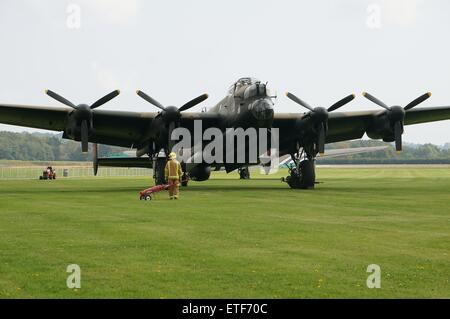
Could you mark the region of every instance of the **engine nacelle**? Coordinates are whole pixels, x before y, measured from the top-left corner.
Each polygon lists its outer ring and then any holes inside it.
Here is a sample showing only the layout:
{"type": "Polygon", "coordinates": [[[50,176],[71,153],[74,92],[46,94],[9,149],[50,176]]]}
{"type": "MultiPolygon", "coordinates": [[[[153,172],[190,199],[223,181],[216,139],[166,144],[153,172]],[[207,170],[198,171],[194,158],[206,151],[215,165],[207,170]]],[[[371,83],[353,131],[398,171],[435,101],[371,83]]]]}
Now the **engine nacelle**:
{"type": "Polygon", "coordinates": [[[206,166],[200,165],[195,167],[190,171],[189,172],[189,177],[191,180],[198,181],[204,181],[209,179],[211,172],[211,168],[210,166],[206,166]]]}
{"type": "Polygon", "coordinates": [[[381,139],[386,142],[392,142],[395,140],[394,135],[393,125],[389,119],[386,115],[381,115],[383,116],[378,117],[373,120],[373,122],[367,130],[366,133],[369,138],[374,139],[381,139]]]}

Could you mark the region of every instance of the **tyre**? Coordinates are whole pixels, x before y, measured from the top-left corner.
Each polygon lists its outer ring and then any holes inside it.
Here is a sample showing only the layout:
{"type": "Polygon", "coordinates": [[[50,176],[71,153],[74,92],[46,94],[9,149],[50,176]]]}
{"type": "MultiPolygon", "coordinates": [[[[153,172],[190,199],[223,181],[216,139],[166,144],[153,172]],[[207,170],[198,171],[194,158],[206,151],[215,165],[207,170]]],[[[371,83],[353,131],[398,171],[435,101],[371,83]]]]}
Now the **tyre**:
{"type": "Polygon", "coordinates": [[[146,195],[145,198],[146,202],[147,201],[153,200],[152,199],[151,195],[146,195]]]}
{"type": "Polygon", "coordinates": [[[307,189],[314,188],[315,182],[315,172],[314,161],[305,160],[299,163],[299,171],[295,168],[289,171],[290,175],[285,178],[284,180],[291,188],[296,189],[307,189]]]}
{"type": "Polygon", "coordinates": [[[300,184],[302,188],[314,188],[315,182],[315,175],[314,162],[309,160],[305,160],[301,162],[300,162],[299,166],[300,170],[300,184]]]}
{"type": "Polygon", "coordinates": [[[240,168],[239,171],[240,179],[250,179],[250,173],[248,167],[243,167],[245,168],[240,168]]]}

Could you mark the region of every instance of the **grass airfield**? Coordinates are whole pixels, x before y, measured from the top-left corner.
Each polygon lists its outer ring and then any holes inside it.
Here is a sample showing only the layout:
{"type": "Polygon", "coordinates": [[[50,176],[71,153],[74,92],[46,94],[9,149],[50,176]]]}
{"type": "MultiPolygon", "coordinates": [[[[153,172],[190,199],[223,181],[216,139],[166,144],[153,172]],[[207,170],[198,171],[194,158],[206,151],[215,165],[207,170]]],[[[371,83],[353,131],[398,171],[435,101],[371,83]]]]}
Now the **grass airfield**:
{"type": "Polygon", "coordinates": [[[151,178],[108,178],[58,179],[54,181],[24,180],[0,180],[0,298],[304,298],[450,298],[450,167],[329,168],[319,167],[316,174],[320,183],[315,190],[292,190],[278,179],[287,172],[266,176],[252,172],[252,180],[239,181],[236,173],[217,173],[207,182],[191,182],[188,188],[181,188],[181,200],[169,201],[167,193],[159,193],[153,202],[138,201],[138,191],[152,184],[151,178]],[[381,268],[381,289],[368,289],[366,285],[368,264],[378,264],[381,268]],[[68,289],[66,267],[74,263],[81,267],[81,289],[68,289]]]}

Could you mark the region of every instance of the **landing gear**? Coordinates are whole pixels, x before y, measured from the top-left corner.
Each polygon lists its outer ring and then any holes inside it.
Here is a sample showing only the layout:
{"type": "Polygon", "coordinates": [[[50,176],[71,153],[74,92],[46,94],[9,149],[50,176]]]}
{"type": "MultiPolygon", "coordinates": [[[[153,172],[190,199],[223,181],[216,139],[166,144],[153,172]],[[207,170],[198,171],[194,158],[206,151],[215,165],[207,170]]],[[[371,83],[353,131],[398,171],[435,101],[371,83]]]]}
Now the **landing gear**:
{"type": "Polygon", "coordinates": [[[247,167],[241,167],[243,168],[239,168],[238,170],[239,176],[240,174],[240,179],[250,179],[250,175],[249,168],[247,167]]]}
{"type": "Polygon", "coordinates": [[[314,188],[315,182],[315,161],[313,157],[307,157],[301,160],[302,154],[298,156],[291,155],[295,165],[289,168],[289,176],[281,180],[285,182],[292,188],[295,189],[310,189],[314,188]]]}
{"type": "Polygon", "coordinates": [[[153,158],[153,170],[154,174],[153,175],[155,183],[155,185],[159,185],[166,184],[165,175],[165,171],[164,173],[166,162],[166,157],[159,156],[159,154],[153,158]]]}

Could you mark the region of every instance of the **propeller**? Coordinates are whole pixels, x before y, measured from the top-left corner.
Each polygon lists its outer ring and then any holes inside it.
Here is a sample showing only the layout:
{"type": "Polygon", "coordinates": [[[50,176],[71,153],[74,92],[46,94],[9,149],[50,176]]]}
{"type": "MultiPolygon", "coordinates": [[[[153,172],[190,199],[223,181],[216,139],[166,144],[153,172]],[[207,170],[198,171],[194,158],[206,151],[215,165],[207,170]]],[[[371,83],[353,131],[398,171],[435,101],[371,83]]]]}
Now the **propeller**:
{"type": "Polygon", "coordinates": [[[139,96],[151,104],[162,110],[161,111],[161,116],[166,125],[168,129],[168,148],[171,152],[174,143],[171,139],[172,133],[179,121],[181,117],[181,112],[185,111],[193,107],[202,102],[208,98],[208,94],[203,94],[189,101],[183,105],[179,108],[172,106],[164,106],[156,100],[141,90],[137,90],[136,92],[138,96],[139,96]]]}
{"type": "Polygon", "coordinates": [[[329,114],[327,113],[334,111],[347,104],[355,98],[355,94],[351,94],[338,101],[326,109],[322,107],[316,107],[314,108],[307,103],[296,96],[290,92],[286,92],[286,96],[293,101],[298,104],[304,107],[310,111],[309,113],[312,120],[314,122],[315,130],[317,134],[317,148],[319,153],[322,154],[325,152],[325,142],[326,134],[328,127],[328,120],[329,114]]]}
{"type": "Polygon", "coordinates": [[[84,153],[88,152],[89,135],[91,134],[93,130],[92,119],[93,109],[97,108],[106,103],[120,94],[120,90],[115,90],[101,98],[95,102],[91,105],[83,104],[76,105],[60,95],[50,90],[46,90],[45,93],[54,99],[74,109],[73,114],[75,121],[76,119],[75,127],[76,125],[76,130],[80,132],[80,137],[81,141],[82,151],[84,153]]]}
{"type": "Polygon", "coordinates": [[[387,115],[391,125],[391,128],[394,134],[395,143],[396,151],[399,152],[402,150],[402,135],[404,131],[403,127],[404,125],[404,120],[406,112],[411,109],[428,99],[431,95],[431,92],[428,92],[420,96],[412,101],[404,107],[398,106],[389,106],[383,102],[367,92],[363,92],[362,95],[372,102],[386,109],[387,115]]]}

